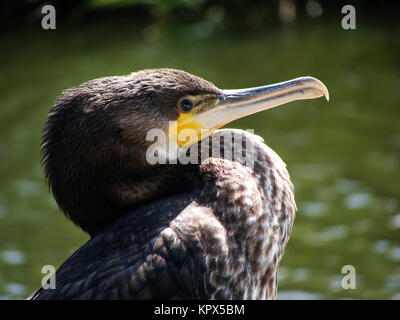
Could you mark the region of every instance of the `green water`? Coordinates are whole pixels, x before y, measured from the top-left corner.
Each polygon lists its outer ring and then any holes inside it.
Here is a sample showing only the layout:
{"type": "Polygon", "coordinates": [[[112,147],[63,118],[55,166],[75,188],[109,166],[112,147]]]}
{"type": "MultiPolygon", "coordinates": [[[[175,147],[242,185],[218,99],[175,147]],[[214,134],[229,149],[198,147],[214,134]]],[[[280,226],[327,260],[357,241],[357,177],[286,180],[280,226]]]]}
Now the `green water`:
{"type": "Polygon", "coordinates": [[[57,267],[89,238],[69,222],[59,211],[44,182],[39,159],[39,148],[41,132],[48,110],[61,90],[96,77],[125,74],[142,68],[165,67],[180,68],[210,80],[222,88],[236,88],[263,85],[310,74],[322,80],[329,88],[331,100],[300,101],[234,122],[229,127],[254,129],[286,161],[296,189],[296,197],[299,209],[290,241],[281,264],[280,298],[344,298],[383,299],[400,298],[400,45],[399,30],[386,30],[365,26],[354,31],[343,31],[337,26],[319,26],[288,28],[227,35],[207,35],[184,28],[160,33],[151,29],[141,33],[131,29],[109,26],[101,28],[82,28],[75,31],[40,31],[24,35],[2,36],[0,83],[0,298],[24,298],[41,284],[41,266],[49,264],[57,267]],[[356,270],[356,290],[344,290],[341,286],[343,265],[353,265],[356,270]]]}

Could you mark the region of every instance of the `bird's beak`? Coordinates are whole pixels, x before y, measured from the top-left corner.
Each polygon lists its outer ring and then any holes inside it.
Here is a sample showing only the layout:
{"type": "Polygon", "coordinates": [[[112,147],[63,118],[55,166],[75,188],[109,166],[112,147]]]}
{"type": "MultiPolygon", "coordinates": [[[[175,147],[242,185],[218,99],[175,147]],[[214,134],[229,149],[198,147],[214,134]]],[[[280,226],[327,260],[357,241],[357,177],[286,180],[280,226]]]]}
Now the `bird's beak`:
{"type": "Polygon", "coordinates": [[[184,141],[182,145],[189,145],[210,135],[213,131],[226,124],[237,119],[265,110],[297,100],[312,99],[324,96],[329,101],[329,94],[325,85],[317,79],[312,77],[301,77],[295,79],[275,84],[265,86],[233,90],[223,90],[219,99],[214,106],[202,112],[196,114],[181,123],[178,127],[185,128],[196,128],[201,129],[201,132],[197,132],[197,138],[192,137],[184,141]]]}
{"type": "Polygon", "coordinates": [[[264,86],[245,89],[231,90],[223,90],[221,101],[216,107],[198,115],[198,121],[201,122],[204,129],[210,129],[219,127],[234,120],[262,111],[297,100],[310,99],[325,96],[326,100],[329,100],[329,94],[325,85],[320,81],[311,77],[302,77],[291,80],[275,84],[264,86]]]}

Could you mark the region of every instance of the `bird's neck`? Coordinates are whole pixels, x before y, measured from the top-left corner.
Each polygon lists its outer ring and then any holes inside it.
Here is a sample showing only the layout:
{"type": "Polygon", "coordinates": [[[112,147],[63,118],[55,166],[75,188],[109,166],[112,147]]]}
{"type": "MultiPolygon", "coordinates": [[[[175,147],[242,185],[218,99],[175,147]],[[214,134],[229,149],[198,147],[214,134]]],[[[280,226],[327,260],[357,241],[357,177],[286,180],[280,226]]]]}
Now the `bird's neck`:
{"type": "Polygon", "coordinates": [[[245,158],[230,160],[219,157],[211,157],[200,164],[200,171],[205,181],[204,194],[208,200],[203,200],[210,205],[213,213],[226,231],[225,249],[221,247],[220,254],[226,255],[227,267],[221,275],[217,269],[214,278],[226,277],[228,273],[233,285],[245,277],[250,286],[242,289],[242,294],[239,298],[258,299],[263,298],[272,298],[276,297],[277,287],[278,265],[289,237],[296,208],[292,187],[285,164],[274,151],[269,148],[256,136],[248,134],[238,130],[235,134],[242,134],[247,146],[253,149],[245,158]]]}

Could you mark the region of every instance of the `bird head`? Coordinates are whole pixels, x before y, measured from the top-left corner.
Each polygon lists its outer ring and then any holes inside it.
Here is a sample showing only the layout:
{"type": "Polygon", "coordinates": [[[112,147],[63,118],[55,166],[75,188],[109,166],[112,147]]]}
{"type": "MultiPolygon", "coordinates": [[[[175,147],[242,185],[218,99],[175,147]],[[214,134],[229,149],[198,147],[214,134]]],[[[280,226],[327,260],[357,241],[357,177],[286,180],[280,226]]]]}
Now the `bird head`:
{"type": "Polygon", "coordinates": [[[164,182],[157,175],[160,166],[150,165],[146,159],[146,150],[155,142],[148,139],[148,132],[157,127],[167,138],[156,142],[161,150],[172,144],[181,150],[200,141],[225,124],[245,116],[296,100],[316,98],[322,96],[328,97],[328,90],[319,80],[309,77],[299,78],[277,84],[246,89],[232,90],[222,90],[205,80],[182,71],[171,69],[151,69],[136,72],[126,76],[101,78],[87,82],[64,91],[57,100],[50,112],[46,123],[42,143],[42,156],[45,173],[57,203],[66,215],[91,235],[131,207],[168,192],[164,182]],[[139,181],[145,181],[145,185],[136,188],[139,181]]]}

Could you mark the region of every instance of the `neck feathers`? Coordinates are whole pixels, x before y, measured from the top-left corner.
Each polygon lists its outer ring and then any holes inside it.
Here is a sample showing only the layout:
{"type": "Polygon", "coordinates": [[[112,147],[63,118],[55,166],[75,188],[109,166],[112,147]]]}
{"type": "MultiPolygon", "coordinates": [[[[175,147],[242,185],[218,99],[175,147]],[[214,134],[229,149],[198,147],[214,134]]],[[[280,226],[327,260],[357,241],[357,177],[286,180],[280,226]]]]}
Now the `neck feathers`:
{"type": "Polygon", "coordinates": [[[200,166],[202,173],[207,177],[213,177],[206,188],[208,195],[213,195],[212,203],[212,210],[226,231],[225,250],[221,250],[227,256],[220,261],[229,261],[227,267],[219,269],[222,273],[211,277],[216,279],[223,277],[231,279],[231,292],[235,292],[236,298],[253,299],[275,298],[277,290],[278,265],[287,243],[294,219],[296,208],[293,191],[293,187],[284,163],[275,152],[263,143],[260,137],[248,133],[240,130],[219,130],[213,136],[225,136],[223,150],[236,149],[245,149],[246,157],[239,155],[236,159],[228,160],[223,157],[211,157],[202,162],[200,166]],[[248,284],[239,290],[237,286],[240,282],[248,284]],[[229,136],[240,138],[230,140],[229,136]]]}

